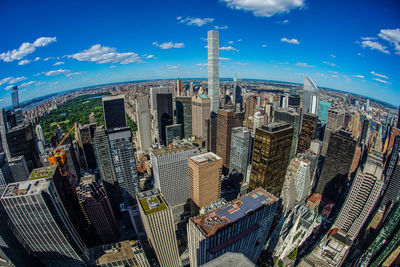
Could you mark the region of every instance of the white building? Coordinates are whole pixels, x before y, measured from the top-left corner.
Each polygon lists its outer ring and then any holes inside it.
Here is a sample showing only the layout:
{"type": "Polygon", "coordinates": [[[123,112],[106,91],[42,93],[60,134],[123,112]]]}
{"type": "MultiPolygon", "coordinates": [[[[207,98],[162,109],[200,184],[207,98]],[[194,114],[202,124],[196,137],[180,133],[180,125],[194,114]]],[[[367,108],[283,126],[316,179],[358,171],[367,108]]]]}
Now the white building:
{"type": "Polygon", "coordinates": [[[208,39],[208,95],[211,100],[211,111],[216,112],[219,108],[219,84],[220,86],[219,79],[219,32],[214,30],[210,30],[207,37],[208,39]]]}
{"type": "Polygon", "coordinates": [[[140,96],[142,97],[138,97],[135,101],[136,107],[136,119],[138,131],[137,132],[137,137],[140,149],[142,152],[146,152],[151,146],[152,145],[151,124],[151,118],[149,106],[149,97],[147,96],[140,96]]]}

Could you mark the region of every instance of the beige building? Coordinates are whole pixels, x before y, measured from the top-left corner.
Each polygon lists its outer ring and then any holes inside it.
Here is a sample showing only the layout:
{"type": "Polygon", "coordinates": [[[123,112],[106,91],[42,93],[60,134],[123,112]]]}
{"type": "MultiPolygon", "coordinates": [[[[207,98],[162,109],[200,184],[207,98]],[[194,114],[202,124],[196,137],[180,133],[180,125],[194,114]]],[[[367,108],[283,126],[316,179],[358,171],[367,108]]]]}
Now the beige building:
{"type": "Polygon", "coordinates": [[[222,158],[218,156],[211,152],[191,157],[188,159],[189,172],[190,196],[192,204],[195,204],[195,208],[199,209],[209,205],[220,198],[221,186],[222,158]]]}
{"type": "Polygon", "coordinates": [[[199,95],[193,96],[192,99],[192,135],[206,138],[205,127],[205,119],[209,118],[210,116],[210,100],[207,95],[200,94],[199,95]]]}
{"type": "Polygon", "coordinates": [[[161,267],[173,267],[182,266],[178,250],[177,241],[175,233],[175,226],[173,218],[172,209],[158,189],[148,190],[137,194],[138,205],[143,223],[148,239],[152,245],[156,254],[158,260],[161,267]]]}

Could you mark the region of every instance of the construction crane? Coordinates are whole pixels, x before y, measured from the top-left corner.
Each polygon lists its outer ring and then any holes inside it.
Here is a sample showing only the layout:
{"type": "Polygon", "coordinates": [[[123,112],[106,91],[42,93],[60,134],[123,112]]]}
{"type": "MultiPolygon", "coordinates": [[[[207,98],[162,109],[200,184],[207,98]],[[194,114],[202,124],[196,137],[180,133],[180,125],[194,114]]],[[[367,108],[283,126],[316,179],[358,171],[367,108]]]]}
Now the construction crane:
{"type": "Polygon", "coordinates": [[[67,156],[65,150],[61,148],[62,145],[66,139],[70,134],[74,128],[74,126],[72,126],[64,136],[55,149],[51,152],[50,153],[48,158],[50,166],[58,166],[61,174],[63,176],[69,176],[67,162],[67,156]]]}

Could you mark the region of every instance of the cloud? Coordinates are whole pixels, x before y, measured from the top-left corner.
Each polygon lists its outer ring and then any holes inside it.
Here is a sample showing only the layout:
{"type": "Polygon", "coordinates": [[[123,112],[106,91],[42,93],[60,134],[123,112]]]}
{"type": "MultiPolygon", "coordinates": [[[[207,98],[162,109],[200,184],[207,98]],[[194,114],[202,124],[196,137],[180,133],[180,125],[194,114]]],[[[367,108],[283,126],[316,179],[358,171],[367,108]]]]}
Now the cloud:
{"type": "Polygon", "coordinates": [[[211,23],[216,19],[212,18],[203,18],[189,17],[183,18],[180,16],[176,19],[180,22],[178,23],[183,23],[189,26],[196,26],[200,27],[209,23],[211,23]]]}
{"type": "Polygon", "coordinates": [[[230,51],[234,51],[239,52],[239,50],[238,49],[231,46],[227,46],[223,47],[218,48],[221,50],[230,51]]]}
{"type": "Polygon", "coordinates": [[[214,29],[217,30],[222,30],[229,29],[229,26],[226,25],[222,26],[216,26],[218,25],[214,26],[214,29]]]}
{"type": "Polygon", "coordinates": [[[198,66],[208,66],[208,63],[197,63],[199,64],[195,64],[198,66]]]}
{"type": "Polygon", "coordinates": [[[0,80],[0,86],[7,83],[11,85],[12,85],[19,82],[28,79],[24,76],[19,76],[21,77],[15,77],[17,78],[11,77],[7,77],[0,80]]]}
{"type": "Polygon", "coordinates": [[[41,59],[40,57],[36,57],[34,60],[35,62],[41,59]]]}
{"type": "Polygon", "coordinates": [[[374,78],[372,79],[381,83],[390,84],[391,84],[391,83],[385,80],[383,80],[378,78],[374,78]]]}
{"type": "Polygon", "coordinates": [[[65,62],[60,61],[55,63],[54,62],[53,66],[56,66],[65,64],[65,62]]]}
{"type": "Polygon", "coordinates": [[[237,41],[238,42],[242,42],[242,39],[239,38],[237,41]]]}
{"type": "Polygon", "coordinates": [[[360,43],[362,48],[368,48],[372,50],[377,50],[381,52],[386,54],[390,54],[390,53],[386,46],[385,46],[378,42],[369,40],[365,40],[357,43],[360,43]]]}
{"type": "Polygon", "coordinates": [[[26,42],[22,43],[18,49],[9,50],[9,51],[1,53],[0,55],[0,59],[4,62],[12,62],[16,60],[20,60],[24,58],[26,56],[35,52],[36,48],[39,47],[43,47],[51,43],[56,41],[56,37],[40,37],[32,43],[26,42]]]}
{"type": "Polygon", "coordinates": [[[267,44],[262,44],[263,49],[264,48],[267,47],[267,44]]]}
{"type": "Polygon", "coordinates": [[[46,72],[42,72],[44,75],[49,76],[54,76],[62,74],[67,74],[71,72],[70,70],[62,69],[57,69],[59,70],[54,70],[46,72]]]}
{"type": "Polygon", "coordinates": [[[111,66],[108,67],[110,68],[116,68],[116,66],[115,65],[111,65],[111,66]]]}
{"type": "Polygon", "coordinates": [[[376,37],[361,37],[361,40],[366,41],[376,40],[378,38],[376,37]]]}
{"type": "Polygon", "coordinates": [[[238,61],[240,62],[236,62],[237,65],[241,65],[246,66],[250,64],[246,62],[245,63],[243,62],[238,61]]]}
{"type": "Polygon", "coordinates": [[[233,44],[235,42],[233,41],[228,41],[228,44],[233,44]]]}
{"type": "Polygon", "coordinates": [[[179,69],[180,67],[180,65],[167,65],[166,67],[169,69],[179,69]]]}
{"type": "Polygon", "coordinates": [[[155,58],[155,56],[153,55],[147,55],[146,58],[147,59],[155,58]]]}
{"type": "Polygon", "coordinates": [[[270,17],[274,15],[279,13],[288,12],[292,9],[297,8],[304,6],[304,0],[271,0],[267,1],[263,0],[221,0],[221,2],[225,2],[228,7],[232,9],[241,10],[252,12],[255,16],[260,17],[270,17]]]}
{"type": "Polygon", "coordinates": [[[8,85],[10,86],[6,86],[5,89],[6,90],[8,91],[9,90],[15,86],[12,85],[8,85]]]}
{"type": "Polygon", "coordinates": [[[72,77],[70,76],[80,75],[85,73],[85,71],[80,71],[82,72],[74,72],[66,74],[66,77],[72,77]]]}
{"type": "Polygon", "coordinates": [[[184,48],[184,43],[179,43],[167,42],[160,44],[156,41],[152,43],[153,45],[158,47],[162,49],[166,49],[179,48],[184,48]]]}
{"type": "Polygon", "coordinates": [[[299,45],[300,44],[298,40],[294,38],[292,39],[288,39],[285,37],[280,39],[281,42],[285,42],[287,43],[299,45]]]}
{"type": "Polygon", "coordinates": [[[336,79],[340,78],[336,75],[331,75],[332,78],[338,78],[336,79]]]}
{"type": "Polygon", "coordinates": [[[279,64],[284,65],[291,64],[289,62],[276,62],[279,64]]]}
{"type": "Polygon", "coordinates": [[[31,60],[25,59],[26,60],[22,60],[18,62],[18,65],[25,65],[31,63],[31,60]]]}
{"type": "Polygon", "coordinates": [[[98,44],[96,44],[87,49],[72,55],[69,55],[66,57],[75,59],[79,61],[84,61],[95,62],[99,64],[110,63],[128,64],[136,62],[137,63],[141,63],[142,61],[137,53],[132,52],[120,53],[116,52],[116,49],[98,44]]]}
{"type": "Polygon", "coordinates": [[[289,20],[287,19],[284,20],[275,22],[278,24],[280,24],[284,25],[289,23],[289,20]]]}
{"type": "Polygon", "coordinates": [[[332,67],[336,67],[335,63],[325,61],[321,63],[328,65],[332,67]]]}
{"type": "Polygon", "coordinates": [[[328,72],[330,72],[330,73],[338,75],[339,73],[337,71],[333,71],[329,70],[328,72]]]}
{"type": "Polygon", "coordinates": [[[27,87],[37,82],[35,81],[31,81],[24,83],[20,85],[20,88],[27,87]]]}
{"type": "Polygon", "coordinates": [[[48,57],[43,59],[45,61],[47,61],[53,59],[55,59],[55,57],[48,57]]]}
{"type": "Polygon", "coordinates": [[[400,54],[400,28],[396,28],[398,29],[382,29],[378,35],[381,38],[391,43],[394,47],[396,51],[396,54],[400,54]]]}
{"type": "Polygon", "coordinates": [[[300,62],[296,62],[296,66],[303,67],[312,68],[316,66],[310,65],[307,63],[300,62]]]}
{"type": "Polygon", "coordinates": [[[231,60],[231,58],[221,57],[219,57],[219,60],[222,61],[226,61],[231,60]]]}
{"type": "Polygon", "coordinates": [[[363,79],[366,78],[362,75],[351,75],[354,77],[363,79]]]}
{"type": "Polygon", "coordinates": [[[361,53],[357,53],[357,55],[361,57],[365,57],[365,55],[361,53]]]}
{"type": "Polygon", "coordinates": [[[371,74],[377,77],[384,78],[385,79],[389,79],[389,77],[385,75],[377,73],[373,71],[371,71],[371,74]]]}
{"type": "Polygon", "coordinates": [[[331,53],[330,57],[335,58],[336,58],[336,55],[332,54],[331,53]]]}

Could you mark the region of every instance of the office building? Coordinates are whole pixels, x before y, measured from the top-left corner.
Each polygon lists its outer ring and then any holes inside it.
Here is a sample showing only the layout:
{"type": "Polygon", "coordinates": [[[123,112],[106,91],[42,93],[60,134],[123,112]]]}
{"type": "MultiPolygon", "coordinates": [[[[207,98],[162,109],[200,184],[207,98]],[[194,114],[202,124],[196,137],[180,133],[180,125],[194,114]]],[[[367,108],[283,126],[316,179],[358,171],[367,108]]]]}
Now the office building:
{"type": "Polygon", "coordinates": [[[386,175],[385,183],[384,192],[381,204],[386,205],[395,201],[397,196],[400,191],[400,163],[399,159],[400,145],[400,135],[395,137],[394,145],[392,151],[392,152],[386,164],[386,170],[385,177],[386,175]]]}
{"type": "Polygon", "coordinates": [[[5,153],[1,152],[3,153],[0,153],[0,195],[2,194],[8,183],[14,182],[12,174],[8,163],[6,159],[5,153]]]}
{"type": "Polygon", "coordinates": [[[353,182],[350,190],[346,198],[346,200],[335,222],[333,227],[337,227],[342,232],[353,241],[357,238],[359,232],[364,225],[378,200],[384,183],[384,177],[382,176],[383,168],[383,162],[382,157],[375,154],[374,155],[370,154],[368,157],[363,169],[359,168],[353,182]]]}
{"type": "Polygon", "coordinates": [[[236,170],[244,176],[246,175],[248,165],[251,163],[252,142],[251,133],[246,127],[233,127],[231,135],[231,144],[229,172],[236,170]]]}
{"type": "Polygon", "coordinates": [[[250,120],[254,115],[256,111],[257,99],[257,95],[247,95],[244,99],[245,114],[245,118],[246,122],[250,120]]]}
{"type": "Polygon", "coordinates": [[[149,105],[149,96],[140,96],[135,100],[136,108],[136,112],[137,134],[137,138],[139,147],[142,152],[146,152],[150,148],[152,144],[151,121],[151,117],[149,105]]]}
{"type": "Polygon", "coordinates": [[[17,126],[10,130],[6,134],[7,138],[7,142],[9,147],[11,157],[24,156],[29,171],[31,171],[35,168],[39,167],[40,162],[37,151],[36,144],[33,133],[31,124],[26,124],[24,125],[17,126]]]}
{"type": "Polygon", "coordinates": [[[330,137],[329,145],[320,177],[317,185],[316,192],[322,195],[332,201],[334,201],[339,198],[344,185],[348,181],[350,169],[356,149],[356,140],[346,131],[341,130],[332,133],[330,137]]]}
{"type": "Polygon", "coordinates": [[[290,94],[288,100],[288,107],[291,108],[296,109],[294,110],[297,110],[295,111],[300,113],[299,109],[300,107],[301,101],[301,97],[297,94],[290,94]]]}
{"type": "Polygon", "coordinates": [[[173,142],[173,141],[177,139],[180,140],[183,138],[183,125],[181,124],[172,124],[174,125],[169,125],[165,127],[166,135],[166,146],[170,146],[173,142]]]}
{"type": "Polygon", "coordinates": [[[358,140],[358,144],[360,145],[362,144],[366,144],[368,140],[369,127],[369,123],[370,121],[366,118],[362,118],[361,127],[361,132],[360,136],[358,140]]]}
{"type": "Polygon", "coordinates": [[[181,260],[180,260],[175,232],[175,226],[173,218],[172,210],[170,206],[158,189],[153,189],[153,190],[142,192],[137,194],[137,199],[140,213],[148,239],[153,247],[157,257],[160,266],[171,267],[182,266],[181,260]]]}
{"type": "Polygon", "coordinates": [[[233,89],[232,87],[233,95],[233,101],[232,101],[235,107],[235,110],[239,112],[241,112],[242,107],[243,103],[242,90],[242,79],[235,77],[233,81],[233,89]],[[239,107],[239,109],[236,108],[239,107]]]}
{"type": "Polygon", "coordinates": [[[12,174],[13,180],[15,182],[26,181],[28,178],[30,173],[24,157],[23,155],[11,158],[8,162],[10,170],[12,174]]]}
{"type": "Polygon", "coordinates": [[[195,267],[200,266],[218,257],[227,252],[231,252],[242,253],[254,263],[256,262],[265,243],[273,220],[278,203],[278,199],[271,194],[260,188],[259,188],[220,208],[215,209],[208,213],[190,219],[188,226],[188,242],[190,262],[190,266],[195,267]]]}
{"type": "Polygon", "coordinates": [[[118,95],[116,96],[107,96],[102,98],[103,111],[105,128],[108,130],[110,130],[114,128],[119,128],[127,126],[126,122],[125,105],[125,100],[124,95],[118,95]]]}
{"type": "Polygon", "coordinates": [[[4,152],[6,154],[6,158],[8,161],[11,157],[10,151],[8,146],[6,134],[7,130],[7,117],[4,108],[1,108],[0,113],[0,136],[2,148],[4,152]]]}
{"type": "Polygon", "coordinates": [[[300,154],[297,160],[299,163],[299,167],[296,176],[295,180],[296,188],[296,202],[302,204],[304,204],[306,200],[311,192],[312,184],[312,162],[307,157],[300,154]]]}
{"type": "Polygon", "coordinates": [[[254,115],[253,121],[253,125],[252,136],[256,135],[255,134],[256,129],[260,127],[265,124],[265,116],[260,113],[262,112],[256,112],[254,115]]]}
{"type": "Polygon", "coordinates": [[[46,142],[42,127],[38,124],[35,129],[37,141],[38,149],[41,155],[42,154],[45,152],[45,148],[46,142]]]}
{"type": "Polygon", "coordinates": [[[242,253],[226,252],[220,256],[202,265],[202,267],[208,267],[229,266],[233,264],[234,264],[238,266],[245,267],[256,267],[256,265],[251,261],[242,253]]]}
{"type": "Polygon", "coordinates": [[[219,32],[214,30],[210,30],[207,37],[208,43],[208,95],[210,99],[210,111],[216,112],[219,108],[219,88],[220,84],[219,79],[219,32]]]}
{"type": "Polygon", "coordinates": [[[111,154],[115,171],[116,180],[117,180],[121,196],[124,203],[126,207],[131,206],[135,204],[135,197],[136,193],[140,192],[140,183],[137,172],[136,167],[136,163],[132,140],[132,135],[130,127],[124,127],[126,128],[121,128],[108,131],[108,136],[111,154]]]}
{"type": "Polygon", "coordinates": [[[311,141],[315,139],[317,128],[318,119],[317,115],[307,113],[309,114],[303,114],[301,129],[299,137],[298,144],[297,153],[302,153],[310,148],[311,141]]]}
{"type": "Polygon", "coordinates": [[[93,142],[95,156],[98,164],[99,173],[105,188],[114,210],[119,210],[119,206],[122,201],[115,169],[113,162],[109,139],[107,134],[103,126],[98,126],[95,132],[93,142]]]}
{"type": "Polygon", "coordinates": [[[188,201],[190,197],[190,185],[188,169],[188,158],[198,154],[198,149],[191,144],[186,144],[182,145],[178,145],[170,147],[165,147],[151,151],[151,155],[154,179],[154,187],[159,189],[173,210],[174,217],[174,221],[179,221],[181,216],[184,212],[184,206],[188,201]]]}
{"type": "Polygon", "coordinates": [[[319,98],[320,96],[319,89],[309,77],[305,77],[304,79],[303,94],[303,99],[302,114],[310,113],[318,116],[319,104],[319,98]]]}
{"type": "Polygon", "coordinates": [[[80,206],[87,222],[90,225],[95,229],[98,236],[103,244],[108,244],[116,241],[119,237],[119,229],[109,200],[102,183],[98,183],[93,175],[87,175],[82,177],[79,185],[76,189],[76,192],[80,206]]]}
{"type": "Polygon", "coordinates": [[[207,137],[205,129],[205,120],[210,117],[210,109],[211,101],[209,97],[203,94],[199,94],[192,97],[192,135],[205,138],[207,137]]]}
{"type": "Polygon", "coordinates": [[[282,204],[284,212],[284,214],[286,214],[290,213],[295,206],[296,202],[297,195],[296,182],[295,183],[296,176],[298,172],[299,166],[299,161],[295,158],[291,160],[286,172],[284,181],[281,192],[282,204]]]}
{"type": "Polygon", "coordinates": [[[369,112],[369,109],[370,103],[369,99],[367,99],[366,104],[366,111],[369,112]]]}
{"type": "Polygon", "coordinates": [[[221,188],[222,162],[222,158],[218,156],[211,152],[206,153],[202,154],[196,156],[190,157],[188,161],[189,178],[190,190],[190,196],[192,207],[193,213],[197,213],[200,208],[204,207],[209,205],[220,198],[221,188]]]}
{"type": "Polygon", "coordinates": [[[60,196],[60,193],[56,187],[54,179],[49,179],[46,177],[42,179],[37,179],[14,183],[8,185],[1,199],[1,202],[13,225],[18,230],[18,234],[27,246],[27,249],[46,265],[51,266],[86,266],[89,260],[89,255],[88,250],[70,220],[60,196]]]}
{"type": "Polygon", "coordinates": [[[18,108],[19,106],[19,100],[18,91],[18,87],[16,84],[12,89],[11,95],[12,97],[12,105],[13,109],[18,108]]]}
{"type": "Polygon", "coordinates": [[[327,123],[328,111],[331,107],[331,103],[330,102],[322,101],[322,99],[319,103],[318,121],[321,122],[322,126],[323,126],[327,123]]]}
{"type": "Polygon", "coordinates": [[[274,122],[280,122],[289,123],[292,128],[293,126],[293,135],[291,148],[290,153],[290,159],[291,159],[296,156],[297,147],[299,135],[300,119],[300,115],[296,113],[292,110],[284,109],[279,109],[274,111],[274,122]]]}
{"type": "Polygon", "coordinates": [[[216,113],[215,112],[211,112],[209,117],[205,120],[206,140],[206,144],[207,150],[216,153],[217,149],[217,137],[218,117],[216,113]]]}
{"type": "Polygon", "coordinates": [[[97,167],[97,163],[95,157],[92,141],[92,139],[96,130],[96,124],[89,124],[82,126],[78,124],[75,124],[75,135],[77,142],[78,140],[79,151],[80,149],[82,155],[84,156],[85,164],[89,169],[95,170],[97,167]]]}
{"type": "Polygon", "coordinates": [[[345,113],[344,110],[329,109],[328,112],[326,127],[324,135],[322,151],[321,152],[322,156],[326,156],[327,151],[329,143],[329,141],[331,133],[340,129],[343,127],[345,113]]]}
{"type": "Polygon", "coordinates": [[[101,267],[124,266],[151,267],[144,252],[143,247],[139,241],[129,240],[126,240],[119,242],[96,247],[91,249],[92,261],[92,266],[101,267]]]}
{"type": "Polygon", "coordinates": [[[231,140],[232,128],[242,126],[244,118],[244,113],[237,113],[232,110],[224,110],[220,109],[217,113],[217,127],[216,154],[222,158],[224,167],[229,169],[230,158],[231,144],[231,140]]]}
{"type": "Polygon", "coordinates": [[[253,153],[251,175],[249,188],[252,190],[256,188],[261,187],[275,195],[280,195],[285,177],[287,167],[289,163],[290,152],[293,135],[293,128],[287,123],[274,123],[272,124],[264,125],[256,130],[256,133],[253,148],[253,153]]]}
{"type": "Polygon", "coordinates": [[[150,87],[151,106],[153,118],[153,133],[156,140],[162,145],[166,145],[166,126],[173,124],[173,105],[172,101],[173,89],[169,87],[150,87]]]}
{"type": "Polygon", "coordinates": [[[183,127],[182,138],[190,138],[192,135],[192,98],[189,96],[181,96],[175,98],[176,106],[176,123],[178,124],[182,124],[183,127]]]}

